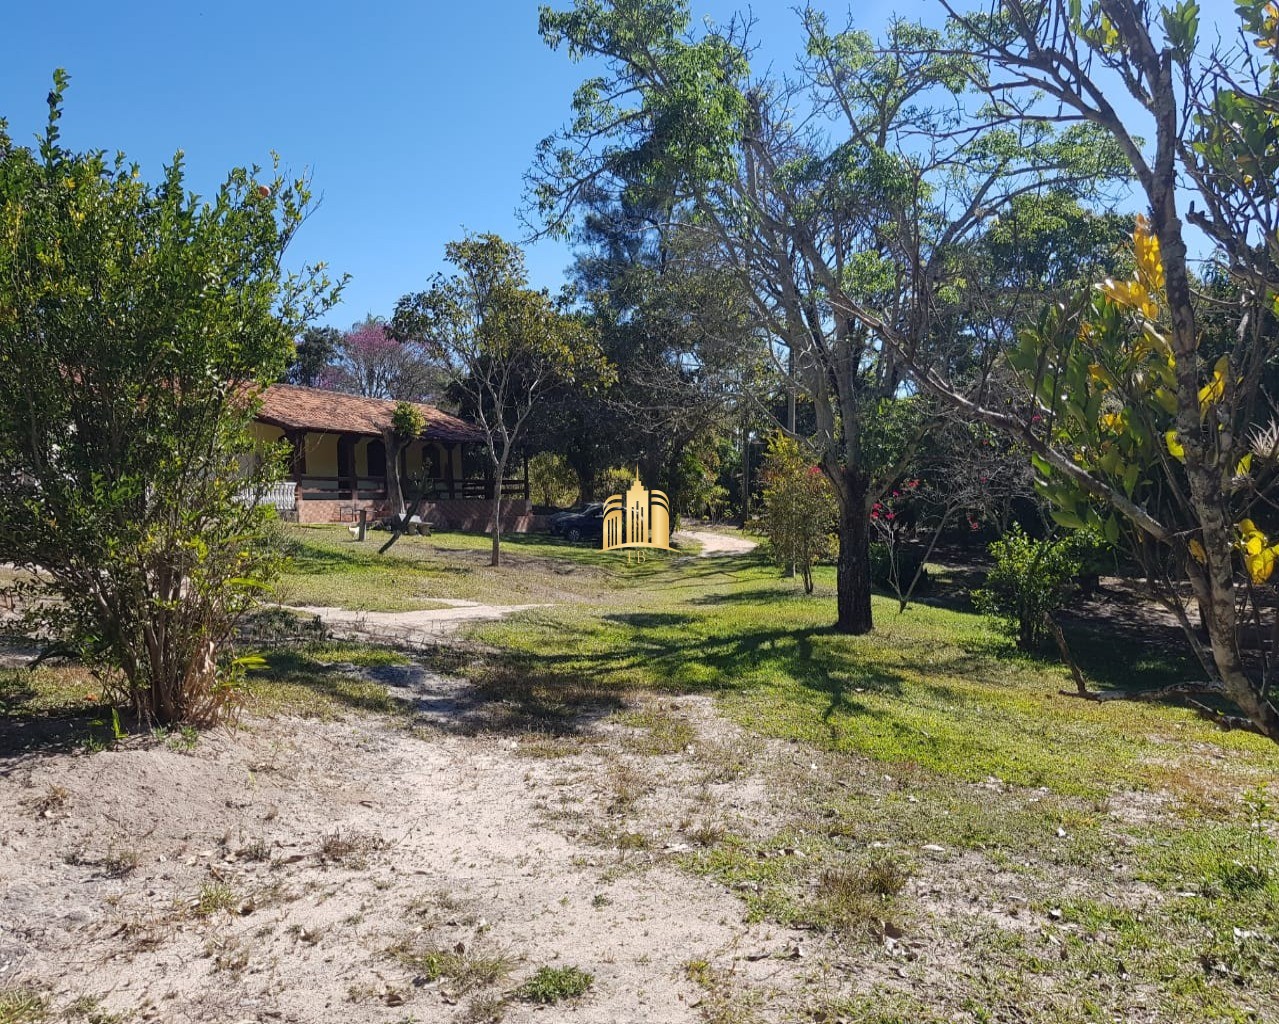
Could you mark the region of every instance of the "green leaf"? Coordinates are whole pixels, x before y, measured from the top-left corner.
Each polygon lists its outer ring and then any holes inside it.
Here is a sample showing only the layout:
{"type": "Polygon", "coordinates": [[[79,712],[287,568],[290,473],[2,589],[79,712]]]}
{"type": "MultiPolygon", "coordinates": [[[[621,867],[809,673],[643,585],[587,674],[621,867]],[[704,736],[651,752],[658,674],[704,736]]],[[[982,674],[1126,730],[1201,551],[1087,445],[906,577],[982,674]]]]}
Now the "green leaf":
{"type": "Polygon", "coordinates": [[[1140,478],[1140,466],[1135,463],[1128,465],[1123,474],[1123,487],[1126,495],[1131,498],[1138,482],[1140,478]]]}
{"type": "Polygon", "coordinates": [[[1199,4],[1194,0],[1182,0],[1173,8],[1164,7],[1161,12],[1164,30],[1175,56],[1182,61],[1188,60],[1193,53],[1197,43],[1199,16],[1199,4]]]}

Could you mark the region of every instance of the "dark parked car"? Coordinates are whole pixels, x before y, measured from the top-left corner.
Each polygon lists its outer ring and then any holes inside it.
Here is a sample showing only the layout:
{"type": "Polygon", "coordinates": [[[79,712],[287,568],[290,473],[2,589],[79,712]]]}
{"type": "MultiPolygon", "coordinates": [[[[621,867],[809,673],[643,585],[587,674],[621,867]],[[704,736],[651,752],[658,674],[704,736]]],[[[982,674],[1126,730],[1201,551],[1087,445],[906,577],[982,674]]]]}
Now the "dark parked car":
{"type": "Polygon", "coordinates": [[[584,539],[602,541],[604,512],[602,503],[593,503],[581,507],[557,513],[550,518],[550,531],[553,535],[562,536],[571,541],[576,541],[584,539]]]}

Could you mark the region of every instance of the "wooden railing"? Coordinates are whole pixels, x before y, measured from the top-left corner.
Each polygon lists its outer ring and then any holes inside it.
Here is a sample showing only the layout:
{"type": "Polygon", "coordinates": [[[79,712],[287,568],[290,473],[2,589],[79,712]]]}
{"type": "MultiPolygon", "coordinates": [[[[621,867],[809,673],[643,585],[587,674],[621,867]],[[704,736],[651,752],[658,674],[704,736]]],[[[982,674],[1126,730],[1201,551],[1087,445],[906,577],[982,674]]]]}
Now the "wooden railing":
{"type": "MultiPolygon", "coordinates": [[[[493,495],[493,481],[481,480],[465,480],[457,482],[456,492],[459,497],[474,499],[491,499],[493,495]]],[[[506,498],[525,498],[525,482],[518,478],[506,478],[501,483],[501,497],[506,498]]]]}
{"type": "MultiPolygon", "coordinates": [[[[468,479],[462,480],[434,479],[425,482],[426,496],[432,500],[463,499],[492,499],[494,482],[483,479],[468,479]]],[[[291,490],[296,486],[297,496],[305,500],[352,500],[352,492],[349,486],[339,486],[339,481],[332,477],[302,475],[295,484],[291,482],[287,485],[291,490]]],[[[384,478],[359,478],[357,492],[360,499],[378,499],[388,496],[384,478]]],[[[502,498],[521,499],[526,497],[526,482],[521,478],[506,478],[501,483],[502,498]]],[[[406,493],[415,493],[415,484],[405,481],[406,493]]],[[[287,508],[293,508],[294,495],[290,490],[287,508]]]]}

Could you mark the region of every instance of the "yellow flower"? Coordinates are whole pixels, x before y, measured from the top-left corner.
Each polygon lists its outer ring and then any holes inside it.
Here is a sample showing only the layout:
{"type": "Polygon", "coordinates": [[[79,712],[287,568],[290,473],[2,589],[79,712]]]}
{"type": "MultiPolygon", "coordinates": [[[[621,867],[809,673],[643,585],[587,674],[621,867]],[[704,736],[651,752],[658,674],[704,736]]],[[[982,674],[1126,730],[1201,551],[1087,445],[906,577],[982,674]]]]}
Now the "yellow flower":
{"type": "Polygon", "coordinates": [[[1159,314],[1159,301],[1164,291],[1165,281],[1158,240],[1150,231],[1149,225],[1144,217],[1138,215],[1134,230],[1133,241],[1137,273],[1135,280],[1125,281],[1106,280],[1097,286],[1111,301],[1119,305],[1139,312],[1148,320],[1155,320],[1159,314]]]}
{"type": "Polygon", "coordinates": [[[1107,278],[1098,285],[1103,294],[1113,302],[1126,308],[1141,309],[1147,301],[1148,297],[1145,289],[1139,281],[1117,281],[1111,278],[1107,278]]]}
{"type": "Polygon", "coordinates": [[[1274,572],[1276,556],[1279,552],[1279,546],[1265,548],[1255,554],[1246,555],[1244,560],[1251,580],[1254,584],[1260,584],[1266,582],[1274,572]]]}
{"type": "Polygon", "coordinates": [[[1125,427],[1124,414],[1120,412],[1103,414],[1099,419],[1099,427],[1103,430],[1112,432],[1117,434],[1122,433],[1125,427]]]}
{"type": "Polygon", "coordinates": [[[1150,231],[1149,223],[1143,215],[1136,218],[1134,233],[1134,252],[1136,260],[1138,279],[1148,292],[1158,294],[1164,290],[1164,273],[1158,240],[1150,231]]]}
{"type": "Polygon", "coordinates": [[[1273,573],[1279,553],[1279,544],[1268,545],[1266,536],[1255,525],[1250,519],[1243,519],[1236,525],[1241,538],[1236,546],[1240,552],[1251,581],[1255,584],[1265,583],[1273,573]]]}
{"type": "Polygon", "coordinates": [[[1177,433],[1175,429],[1171,429],[1165,432],[1165,442],[1170,455],[1179,460],[1184,462],[1185,454],[1185,449],[1183,444],[1179,440],[1177,433]]]}
{"type": "Polygon", "coordinates": [[[1212,379],[1199,390],[1198,396],[1201,414],[1205,414],[1210,406],[1218,402],[1224,396],[1226,381],[1226,374],[1229,368],[1229,356],[1222,356],[1215,365],[1212,379]]]}

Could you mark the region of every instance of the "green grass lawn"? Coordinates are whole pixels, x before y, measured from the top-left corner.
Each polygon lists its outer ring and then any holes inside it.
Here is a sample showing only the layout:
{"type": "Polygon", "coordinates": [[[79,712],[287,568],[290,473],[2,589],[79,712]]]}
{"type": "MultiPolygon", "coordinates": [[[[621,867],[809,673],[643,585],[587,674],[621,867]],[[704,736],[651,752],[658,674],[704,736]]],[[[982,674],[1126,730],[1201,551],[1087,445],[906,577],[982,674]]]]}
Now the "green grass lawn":
{"type": "MultiPolygon", "coordinates": [[[[1061,665],[1021,655],[987,620],[963,610],[945,585],[901,615],[889,598],[876,599],[876,631],[861,638],[834,633],[834,572],[819,568],[812,597],[756,554],[700,558],[677,552],[633,559],[538,537],[509,538],[503,567],[488,567],[488,538],[448,533],[402,540],[387,557],[331,527],[288,529],[294,560],[277,596],[283,602],[386,610],[422,607],[445,597],[546,605],[472,630],[438,655],[437,671],[468,674],[492,710],[482,730],[515,739],[504,755],[565,759],[565,773],[586,770],[614,792],[604,811],[566,810],[575,841],[597,845],[610,870],[640,872],[627,849],[730,888],[746,916],[822,936],[794,971],[816,980],[790,998],[781,1019],[866,1024],[1088,1024],[1279,1021],[1279,748],[1251,734],[1222,732],[1178,705],[1135,703],[1094,704],[1059,695],[1071,682],[1061,665]],[[706,737],[669,695],[705,694],[747,739],[706,737]],[[657,821],[644,796],[676,784],[698,809],[685,823],[657,821]],[[766,811],[754,818],[717,803],[720,786],[745,779],[767,794],[766,811]]],[[[357,669],[402,664],[409,655],[380,646],[315,641],[263,650],[264,663],[249,673],[249,710],[314,718],[319,729],[351,712],[390,716],[431,743],[439,734],[414,721],[412,707],[357,669]]],[[[111,746],[116,728],[95,681],[80,668],[0,669],[0,739],[10,753],[111,746]]],[[[1185,652],[1094,625],[1070,631],[1084,673],[1099,687],[1144,687],[1193,676],[1185,652]]],[[[707,1021],[758,1021],[707,961],[690,960],[684,971],[704,990],[707,1021]]],[[[23,993],[0,991],[0,1014],[28,1013],[23,993]]],[[[198,734],[156,737],[198,757],[198,734]]]]}
{"type": "MultiPolygon", "coordinates": [[[[473,629],[472,636],[498,653],[468,668],[478,684],[517,695],[545,721],[572,714],[575,700],[648,693],[711,693],[724,714],[754,733],[812,751],[813,771],[794,779],[794,806],[785,825],[762,841],[730,833],[683,857],[684,866],[738,888],[752,917],[864,937],[867,922],[891,916],[946,960],[944,979],[916,965],[902,975],[913,982],[817,1008],[813,1019],[869,1021],[1243,1021],[1279,1019],[1279,865],[1274,857],[1279,749],[1252,734],[1221,732],[1183,707],[1138,703],[1094,704],[1058,695],[1072,683],[1061,665],[1024,656],[983,617],[919,604],[900,615],[891,599],[876,599],[876,631],[862,638],[834,634],[834,571],[821,568],[811,597],[756,555],[699,558],[655,553],[641,562],[543,538],[510,538],[507,566],[487,567],[488,538],[451,534],[401,541],[389,559],[345,541],[333,529],[295,532],[302,553],[288,579],[291,601],[391,608],[444,596],[551,605],[473,629]],[[925,921],[905,896],[866,895],[857,887],[885,871],[940,877],[980,906],[1013,884],[1031,894],[1023,912],[1041,925],[1008,928],[981,913],[925,921]],[[941,847],[941,865],[923,863],[925,846],[941,847]],[[801,850],[803,861],[772,856],[777,848],[801,850]],[[825,870],[818,891],[810,888],[814,863],[825,870]]],[[[1116,638],[1100,627],[1070,636],[1084,670],[1096,686],[1137,688],[1194,676],[1186,653],[1116,638]]]]}
{"type": "MultiPolygon", "coordinates": [[[[434,598],[464,599],[499,604],[532,603],[585,600],[629,586],[635,575],[618,567],[618,560],[582,544],[574,544],[544,535],[513,535],[502,539],[503,565],[490,567],[491,537],[444,531],[429,537],[402,537],[385,556],[377,553],[390,534],[372,531],[364,543],[354,541],[345,526],[284,526],[283,532],[291,566],[276,584],[276,598],[285,604],[335,606],[370,611],[405,611],[431,607],[434,598]]],[[[662,568],[656,559],[672,556],[653,555],[648,572],[662,568]]]]}
{"type": "MultiPolygon", "coordinates": [[[[918,603],[899,615],[894,599],[875,598],[876,631],[861,638],[834,633],[834,570],[819,567],[811,597],[756,554],[702,559],[654,552],[641,562],[542,536],[513,536],[504,541],[505,565],[488,567],[488,537],[453,533],[403,539],[387,556],[378,556],[375,543],[355,544],[341,527],[293,528],[294,561],[279,590],[285,602],[386,610],[428,606],[433,598],[466,598],[498,603],[546,603],[551,605],[474,629],[474,636],[505,651],[507,664],[540,681],[715,693],[730,716],[763,733],[963,782],[993,779],[1012,785],[1092,798],[1120,788],[1177,788],[1184,773],[1213,758],[1228,760],[1231,789],[1274,778],[1279,751],[1258,736],[1220,731],[1188,710],[1169,705],[1136,703],[1095,704],[1058,695],[1073,684],[1062,665],[1022,655],[988,620],[973,614],[918,603]]],[[[1194,676],[1187,653],[1116,641],[1101,630],[1076,630],[1071,640],[1085,672],[1097,686],[1139,688],[1194,676]]]]}

